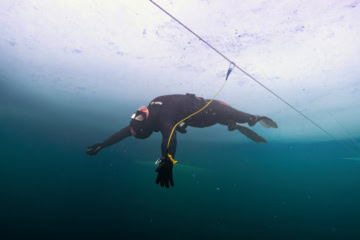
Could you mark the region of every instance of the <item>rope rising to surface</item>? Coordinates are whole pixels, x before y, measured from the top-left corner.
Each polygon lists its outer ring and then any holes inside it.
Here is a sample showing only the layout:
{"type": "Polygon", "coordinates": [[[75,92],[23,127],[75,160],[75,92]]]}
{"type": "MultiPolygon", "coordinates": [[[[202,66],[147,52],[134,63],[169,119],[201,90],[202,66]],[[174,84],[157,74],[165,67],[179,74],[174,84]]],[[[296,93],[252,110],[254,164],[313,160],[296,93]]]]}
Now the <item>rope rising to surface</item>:
{"type": "MultiPolygon", "coordinates": [[[[235,63],[222,53],[197,34],[194,32],[188,27],[176,18],[152,0],[148,0],[165,13],[182,26],[187,30],[194,35],[201,41],[216,52],[221,56],[227,61],[242,72],[247,76],[258,84],[277,98],[284,103],[303,117],[335,141],[339,142],[338,141],[335,137],[303,113],[291,104],[277,94],[262,83],[256,79],[251,75],[241,68],[235,63]]],[[[174,128],[172,132],[172,134],[174,130],[177,125],[181,123],[180,121],[174,128]]],[[[170,137],[168,144],[168,147],[171,139],[170,137]]],[[[346,148],[350,150],[349,148],[345,146],[346,148]]],[[[219,93],[222,89],[218,92],[219,95],[219,93]]]]}

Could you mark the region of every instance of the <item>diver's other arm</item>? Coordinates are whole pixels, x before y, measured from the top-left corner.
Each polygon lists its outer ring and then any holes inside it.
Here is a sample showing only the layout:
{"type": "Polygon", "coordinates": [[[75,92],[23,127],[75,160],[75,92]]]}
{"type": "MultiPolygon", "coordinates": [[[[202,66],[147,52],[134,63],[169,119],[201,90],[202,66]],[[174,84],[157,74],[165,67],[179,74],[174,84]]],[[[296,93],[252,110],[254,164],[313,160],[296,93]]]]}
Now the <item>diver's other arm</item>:
{"type": "Polygon", "coordinates": [[[105,148],[119,142],[124,139],[132,135],[130,130],[130,126],[127,126],[122,129],[114,134],[103,142],[101,143],[97,143],[88,147],[88,150],[85,152],[89,155],[95,155],[101,150],[104,148],[105,148]]]}
{"type": "Polygon", "coordinates": [[[172,129],[170,125],[167,125],[166,128],[162,128],[161,132],[162,134],[162,142],[161,146],[162,156],[167,158],[169,153],[173,158],[176,152],[177,139],[176,136],[176,131],[174,131],[169,145],[169,148],[167,147],[171,131],[172,131],[172,129]]]}
{"type": "Polygon", "coordinates": [[[160,184],[161,187],[165,187],[168,188],[171,186],[169,185],[174,186],[173,173],[173,165],[174,165],[173,161],[169,158],[168,154],[169,154],[173,157],[174,157],[176,150],[176,131],[174,131],[170,142],[169,149],[167,147],[170,135],[172,129],[170,125],[166,123],[166,127],[163,127],[161,131],[163,137],[161,146],[162,156],[157,162],[158,163],[158,167],[156,169],[156,173],[157,171],[158,175],[156,179],[156,184],[160,184]]]}

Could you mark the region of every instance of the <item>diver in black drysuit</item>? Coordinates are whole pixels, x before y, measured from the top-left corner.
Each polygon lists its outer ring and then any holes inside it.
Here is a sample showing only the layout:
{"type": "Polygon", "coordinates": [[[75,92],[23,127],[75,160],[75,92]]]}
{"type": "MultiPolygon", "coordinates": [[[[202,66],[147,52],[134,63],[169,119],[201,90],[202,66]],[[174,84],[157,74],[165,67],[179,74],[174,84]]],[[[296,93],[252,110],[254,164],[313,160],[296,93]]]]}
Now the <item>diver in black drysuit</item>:
{"type": "Polygon", "coordinates": [[[185,121],[183,125],[179,125],[174,132],[167,150],[167,146],[170,134],[175,124],[197,111],[207,104],[210,100],[198,97],[193,94],[188,94],[184,95],[176,94],[157,97],[146,107],[144,106],[140,108],[132,115],[130,124],[114,134],[103,142],[88,147],[87,154],[91,155],[95,155],[102,149],[119,142],[127,137],[132,136],[141,139],[147,138],[154,132],[161,132],[163,137],[161,145],[162,156],[158,161],[158,166],[156,170],[159,173],[155,182],[163,187],[174,186],[172,171],[174,163],[169,159],[168,154],[175,158],[176,146],[176,131],[183,133],[187,133],[186,126],[201,128],[208,127],[218,123],[227,126],[229,131],[238,130],[246,136],[257,143],[266,143],[266,140],[248,128],[240,125],[240,123],[246,123],[250,126],[254,126],[258,122],[267,128],[277,128],[277,124],[269,118],[263,116],[253,115],[236,110],[227,104],[218,100],[214,100],[209,106],[199,113],[185,121]]]}

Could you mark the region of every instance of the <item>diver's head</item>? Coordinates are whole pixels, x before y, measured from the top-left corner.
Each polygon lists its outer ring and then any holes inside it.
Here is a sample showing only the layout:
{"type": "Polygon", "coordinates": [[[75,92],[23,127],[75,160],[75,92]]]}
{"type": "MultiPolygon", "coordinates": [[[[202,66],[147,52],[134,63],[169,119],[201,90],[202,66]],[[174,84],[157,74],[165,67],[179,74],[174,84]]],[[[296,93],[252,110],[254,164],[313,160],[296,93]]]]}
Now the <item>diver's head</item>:
{"type": "Polygon", "coordinates": [[[152,133],[152,128],[149,124],[148,117],[149,119],[149,111],[147,107],[146,106],[142,106],[131,116],[130,129],[131,132],[133,136],[137,138],[142,139],[149,137],[152,133]]]}

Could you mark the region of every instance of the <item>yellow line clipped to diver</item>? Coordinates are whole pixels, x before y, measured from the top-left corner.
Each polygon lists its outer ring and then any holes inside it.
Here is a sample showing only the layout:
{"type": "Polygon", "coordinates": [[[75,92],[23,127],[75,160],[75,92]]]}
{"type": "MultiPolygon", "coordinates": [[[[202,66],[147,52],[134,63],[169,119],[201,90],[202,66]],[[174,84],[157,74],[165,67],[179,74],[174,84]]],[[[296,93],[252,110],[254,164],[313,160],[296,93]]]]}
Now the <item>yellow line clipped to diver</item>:
{"type": "MultiPolygon", "coordinates": [[[[215,96],[203,107],[199,110],[191,114],[177,123],[178,124],[175,124],[171,131],[167,145],[167,149],[169,149],[170,144],[172,137],[173,134],[177,126],[191,117],[199,113],[209,106],[220,93],[223,89],[226,83],[227,79],[226,78],[221,88],[215,96]]],[[[168,152],[168,156],[173,163],[174,164],[178,163],[177,162],[168,152]]]]}

